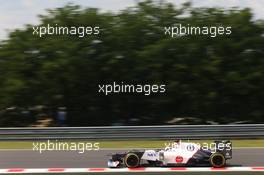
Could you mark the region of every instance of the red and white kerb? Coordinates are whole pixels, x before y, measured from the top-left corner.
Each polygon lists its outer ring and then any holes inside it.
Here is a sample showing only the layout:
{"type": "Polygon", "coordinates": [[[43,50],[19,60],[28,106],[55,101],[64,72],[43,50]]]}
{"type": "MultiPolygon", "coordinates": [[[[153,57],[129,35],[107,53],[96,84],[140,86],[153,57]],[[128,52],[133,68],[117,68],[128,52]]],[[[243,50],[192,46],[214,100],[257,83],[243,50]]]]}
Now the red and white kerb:
{"type": "Polygon", "coordinates": [[[214,172],[218,171],[225,172],[233,172],[256,171],[260,171],[264,172],[264,166],[262,167],[232,167],[220,168],[200,167],[185,167],[165,168],[152,168],[154,167],[148,168],[113,168],[115,169],[109,168],[53,168],[33,169],[14,168],[10,169],[0,169],[0,174],[5,174],[14,173],[18,174],[23,173],[74,173],[89,172],[93,173],[100,172],[214,172]]]}

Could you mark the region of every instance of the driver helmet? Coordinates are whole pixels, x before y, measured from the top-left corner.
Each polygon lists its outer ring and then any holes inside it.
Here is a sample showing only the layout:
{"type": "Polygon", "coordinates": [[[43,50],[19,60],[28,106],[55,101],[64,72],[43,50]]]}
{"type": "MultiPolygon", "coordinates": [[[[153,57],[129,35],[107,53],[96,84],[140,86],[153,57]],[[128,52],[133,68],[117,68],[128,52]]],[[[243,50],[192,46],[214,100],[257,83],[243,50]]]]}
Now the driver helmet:
{"type": "Polygon", "coordinates": [[[174,147],[177,148],[180,146],[181,140],[180,139],[176,139],[175,141],[174,139],[174,147]]]}

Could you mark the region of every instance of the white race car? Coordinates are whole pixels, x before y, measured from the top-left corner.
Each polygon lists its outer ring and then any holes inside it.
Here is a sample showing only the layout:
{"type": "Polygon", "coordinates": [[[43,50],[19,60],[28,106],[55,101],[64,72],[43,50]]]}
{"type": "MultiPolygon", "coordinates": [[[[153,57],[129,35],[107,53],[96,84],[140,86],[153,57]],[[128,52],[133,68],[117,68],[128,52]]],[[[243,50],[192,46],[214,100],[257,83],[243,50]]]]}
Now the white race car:
{"type": "Polygon", "coordinates": [[[164,149],[149,150],[137,151],[139,150],[134,150],[124,153],[118,153],[111,155],[111,159],[108,162],[108,167],[126,167],[133,168],[138,167],[143,165],[156,166],[199,166],[210,166],[218,168],[226,166],[226,160],[232,158],[232,146],[230,141],[214,141],[215,148],[214,150],[210,149],[205,149],[201,146],[199,144],[187,142],[176,141],[173,145],[164,149]]]}

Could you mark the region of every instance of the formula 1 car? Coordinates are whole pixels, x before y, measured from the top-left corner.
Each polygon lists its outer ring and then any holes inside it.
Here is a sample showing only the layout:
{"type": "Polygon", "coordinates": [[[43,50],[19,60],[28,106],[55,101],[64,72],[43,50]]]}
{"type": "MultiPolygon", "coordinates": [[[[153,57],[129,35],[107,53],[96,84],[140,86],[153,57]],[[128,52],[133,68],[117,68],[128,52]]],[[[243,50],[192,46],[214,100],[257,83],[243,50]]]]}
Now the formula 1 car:
{"type": "Polygon", "coordinates": [[[211,166],[216,168],[220,168],[226,166],[226,160],[232,158],[232,145],[230,141],[213,141],[214,148],[212,149],[208,147],[205,148],[199,144],[187,142],[176,141],[171,145],[166,147],[165,149],[147,150],[139,151],[141,150],[135,150],[129,151],[125,153],[118,153],[111,155],[111,159],[108,162],[108,167],[114,168],[121,167],[136,168],[144,165],[151,166],[200,166],[211,166]]]}

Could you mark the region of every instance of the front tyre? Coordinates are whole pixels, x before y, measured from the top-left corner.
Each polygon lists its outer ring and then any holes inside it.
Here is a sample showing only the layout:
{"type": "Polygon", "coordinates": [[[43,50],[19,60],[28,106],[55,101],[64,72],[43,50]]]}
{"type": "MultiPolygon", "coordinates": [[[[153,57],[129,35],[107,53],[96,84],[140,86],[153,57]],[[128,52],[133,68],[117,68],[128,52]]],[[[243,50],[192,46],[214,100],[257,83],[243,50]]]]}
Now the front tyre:
{"type": "Polygon", "coordinates": [[[131,168],[135,168],[139,166],[140,164],[140,159],[138,155],[134,153],[130,153],[126,154],[126,155],[124,159],[124,162],[126,166],[126,167],[131,168]]]}

